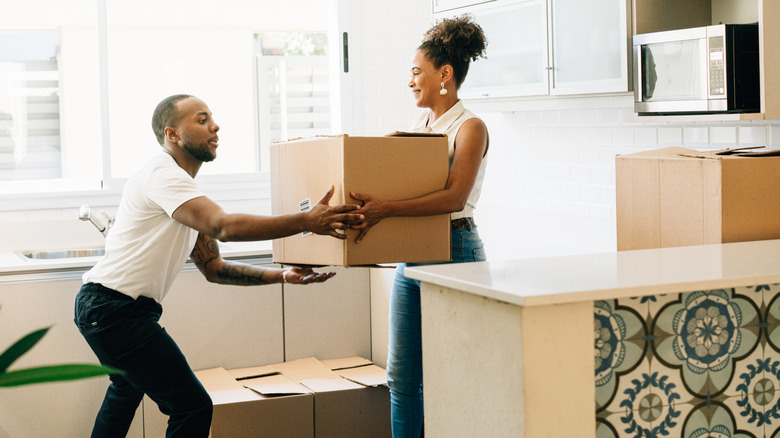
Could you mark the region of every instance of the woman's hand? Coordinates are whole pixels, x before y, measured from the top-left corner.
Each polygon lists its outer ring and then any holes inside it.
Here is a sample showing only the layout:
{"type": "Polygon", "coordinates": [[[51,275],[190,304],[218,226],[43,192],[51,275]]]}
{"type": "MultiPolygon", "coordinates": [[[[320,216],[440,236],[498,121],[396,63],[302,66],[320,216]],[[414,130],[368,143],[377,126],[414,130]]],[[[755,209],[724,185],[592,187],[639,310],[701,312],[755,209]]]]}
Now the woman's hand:
{"type": "Polygon", "coordinates": [[[336,275],[334,272],[323,273],[317,272],[310,268],[289,267],[281,271],[281,283],[298,284],[308,284],[318,282],[323,282],[336,275]]]}
{"type": "Polygon", "coordinates": [[[352,214],[348,213],[356,210],[359,206],[352,204],[346,204],[334,206],[329,206],[329,202],[333,195],[334,191],[333,184],[320,201],[310,210],[308,214],[310,218],[311,225],[308,230],[321,235],[327,234],[340,239],[346,239],[346,235],[337,231],[344,230],[352,225],[358,225],[363,221],[363,217],[359,214],[352,214]]]}
{"type": "Polygon", "coordinates": [[[360,243],[371,227],[372,227],[388,216],[388,211],[387,206],[384,202],[369,195],[350,192],[350,196],[356,200],[361,201],[362,205],[356,212],[362,215],[364,218],[363,222],[359,224],[350,226],[350,228],[361,230],[355,241],[356,243],[360,243]]]}

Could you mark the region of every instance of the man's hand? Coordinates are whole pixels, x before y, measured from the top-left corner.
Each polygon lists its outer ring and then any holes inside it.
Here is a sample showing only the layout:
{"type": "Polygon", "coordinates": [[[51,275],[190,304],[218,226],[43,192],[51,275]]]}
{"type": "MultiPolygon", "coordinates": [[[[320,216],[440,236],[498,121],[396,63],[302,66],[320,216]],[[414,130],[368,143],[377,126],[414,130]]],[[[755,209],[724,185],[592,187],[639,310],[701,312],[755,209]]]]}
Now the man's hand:
{"type": "Polygon", "coordinates": [[[280,282],[292,284],[308,284],[318,282],[323,282],[336,275],[335,272],[320,273],[308,268],[291,267],[281,271],[281,278],[280,282]]]}
{"type": "Polygon", "coordinates": [[[322,235],[329,235],[341,239],[346,239],[346,235],[338,231],[344,230],[352,226],[360,225],[364,218],[362,214],[352,214],[347,212],[356,211],[360,206],[353,204],[345,204],[329,207],[329,202],[333,195],[335,190],[332,184],[330,188],[320,201],[307,213],[310,225],[306,230],[322,235]]]}

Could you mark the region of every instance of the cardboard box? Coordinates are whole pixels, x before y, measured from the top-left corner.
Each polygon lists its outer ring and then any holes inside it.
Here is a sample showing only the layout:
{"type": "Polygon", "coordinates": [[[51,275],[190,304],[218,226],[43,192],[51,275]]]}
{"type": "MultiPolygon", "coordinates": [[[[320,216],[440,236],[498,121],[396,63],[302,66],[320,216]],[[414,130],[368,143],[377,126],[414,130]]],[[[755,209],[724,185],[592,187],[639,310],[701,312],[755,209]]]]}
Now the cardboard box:
{"type": "Polygon", "coordinates": [[[263,437],[330,438],[391,437],[389,391],[386,385],[385,370],[362,358],[354,357],[322,362],[313,357],[264,366],[229,370],[218,368],[195,372],[214,401],[214,415],[211,432],[213,438],[242,436],[263,437]]]}
{"type": "Polygon", "coordinates": [[[736,155],[734,151],[703,152],[677,147],[660,149],[616,156],[617,234],[617,250],[627,250],[773,239],[780,237],[780,156],[754,156],[736,155]]]}
{"type": "Polygon", "coordinates": [[[197,376],[211,397],[214,404],[214,411],[210,437],[217,438],[250,437],[266,438],[312,438],[314,434],[314,424],[312,416],[314,399],[312,392],[273,371],[268,375],[240,381],[223,368],[215,368],[196,372],[197,376]],[[263,388],[264,386],[272,389],[265,395],[248,387],[263,388]]]}
{"type": "MultiPolygon", "coordinates": [[[[296,213],[312,207],[319,201],[332,184],[336,187],[330,204],[359,203],[350,197],[350,192],[368,194],[385,201],[412,198],[443,189],[446,185],[449,169],[446,135],[396,133],[386,137],[351,137],[347,135],[315,137],[271,144],[271,171],[272,211],[274,215],[296,213]]],[[[317,265],[351,266],[401,262],[430,262],[450,260],[450,222],[448,214],[424,217],[397,217],[385,219],[371,229],[360,244],[354,243],[359,230],[347,230],[348,239],[342,240],[331,237],[304,233],[273,241],[273,259],[275,263],[317,265]]]]}
{"type": "Polygon", "coordinates": [[[355,357],[321,362],[314,358],[307,358],[271,366],[277,369],[286,377],[310,389],[314,395],[314,426],[316,438],[358,438],[367,437],[378,438],[391,437],[390,402],[385,370],[364,359],[355,357]]]}

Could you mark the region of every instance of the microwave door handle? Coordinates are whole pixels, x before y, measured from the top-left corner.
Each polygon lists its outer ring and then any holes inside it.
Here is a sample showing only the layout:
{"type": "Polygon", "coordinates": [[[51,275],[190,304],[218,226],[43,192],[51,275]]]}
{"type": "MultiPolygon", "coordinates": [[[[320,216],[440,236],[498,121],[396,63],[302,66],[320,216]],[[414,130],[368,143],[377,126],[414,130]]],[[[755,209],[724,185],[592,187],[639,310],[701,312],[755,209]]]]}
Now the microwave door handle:
{"type": "Polygon", "coordinates": [[[700,69],[700,94],[705,103],[706,106],[709,107],[709,99],[710,95],[709,90],[709,38],[705,37],[700,47],[700,53],[703,65],[703,68],[700,69]]]}
{"type": "Polygon", "coordinates": [[[639,103],[643,102],[642,66],[641,63],[641,44],[633,46],[635,82],[634,84],[635,98],[635,102],[639,103]]]}

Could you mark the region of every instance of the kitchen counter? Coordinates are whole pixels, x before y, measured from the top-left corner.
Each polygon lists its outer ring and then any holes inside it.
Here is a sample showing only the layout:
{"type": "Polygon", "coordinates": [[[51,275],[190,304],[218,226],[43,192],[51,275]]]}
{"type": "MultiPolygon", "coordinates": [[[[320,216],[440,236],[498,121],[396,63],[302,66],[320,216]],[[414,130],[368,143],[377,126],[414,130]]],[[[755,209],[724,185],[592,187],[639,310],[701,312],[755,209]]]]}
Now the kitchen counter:
{"type": "Polygon", "coordinates": [[[780,283],[780,240],[763,241],[681,247],[502,261],[410,267],[405,271],[410,278],[521,306],[534,306],[652,295],[698,289],[728,288],[742,285],[780,283]]]}
{"type": "MultiPolygon", "coordinates": [[[[10,280],[12,276],[14,280],[18,280],[20,276],[27,279],[38,274],[52,274],[81,271],[85,271],[92,267],[101,257],[78,257],[58,259],[25,259],[14,251],[0,252],[0,281],[10,280]]],[[[272,241],[261,241],[259,242],[229,242],[220,244],[220,251],[223,257],[230,259],[270,259],[272,252],[272,241]]],[[[188,261],[184,268],[193,263],[188,261]]],[[[53,251],[58,248],[46,248],[53,251]]],[[[25,248],[21,251],[29,250],[25,248]]]]}
{"type": "MultiPolygon", "coordinates": [[[[749,378],[761,363],[780,360],[780,276],[780,240],[763,241],[463,264],[418,266],[407,268],[406,275],[422,282],[421,296],[425,421],[426,437],[494,436],[499,437],[578,436],[612,436],[610,430],[634,429],[633,434],[688,436],[690,429],[715,427],[710,418],[731,418],[732,423],[721,425],[733,432],[744,429],[763,437],[763,427],[749,416],[764,415],[763,401],[754,398],[762,386],[779,384],[772,373],[765,373],[772,383],[749,378]],[[703,351],[696,342],[710,342],[709,329],[717,330],[719,339],[703,351]]],[[[775,391],[766,412],[779,401],[775,391]]]]}

